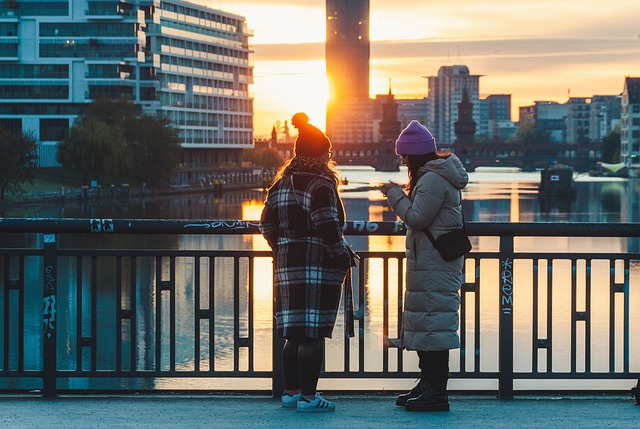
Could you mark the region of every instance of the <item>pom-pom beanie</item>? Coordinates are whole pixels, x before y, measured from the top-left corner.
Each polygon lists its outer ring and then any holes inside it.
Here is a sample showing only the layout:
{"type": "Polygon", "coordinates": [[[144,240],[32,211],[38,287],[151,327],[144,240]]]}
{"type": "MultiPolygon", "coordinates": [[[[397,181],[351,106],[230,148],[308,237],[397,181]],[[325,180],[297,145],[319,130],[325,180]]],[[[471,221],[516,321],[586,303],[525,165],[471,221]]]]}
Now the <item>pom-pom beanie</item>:
{"type": "Polygon", "coordinates": [[[327,153],[331,150],[331,143],[328,137],[319,129],[313,125],[308,123],[309,119],[305,113],[300,112],[293,115],[291,122],[294,127],[298,129],[298,135],[294,147],[294,152],[296,156],[316,157],[322,154],[327,153]]]}
{"type": "Polygon", "coordinates": [[[423,155],[437,151],[436,143],[434,138],[430,131],[426,127],[415,120],[412,120],[409,124],[400,134],[396,142],[396,153],[399,155],[423,155]]]}

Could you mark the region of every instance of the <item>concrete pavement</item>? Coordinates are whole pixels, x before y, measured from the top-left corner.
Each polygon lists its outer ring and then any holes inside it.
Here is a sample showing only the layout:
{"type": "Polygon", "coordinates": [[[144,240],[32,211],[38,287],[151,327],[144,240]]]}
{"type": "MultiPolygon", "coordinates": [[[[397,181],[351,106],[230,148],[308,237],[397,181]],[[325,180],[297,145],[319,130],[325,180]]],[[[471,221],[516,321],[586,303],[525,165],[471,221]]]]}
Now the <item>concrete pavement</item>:
{"type": "Polygon", "coordinates": [[[336,412],[320,414],[302,414],[292,410],[281,408],[279,401],[264,396],[248,395],[181,396],[177,395],[142,396],[77,396],[52,399],[0,395],[0,428],[70,428],[255,428],[419,428],[431,427],[480,428],[605,428],[640,428],[640,408],[630,396],[566,397],[523,397],[512,400],[500,400],[484,396],[450,396],[451,411],[436,413],[414,413],[395,406],[393,396],[359,395],[326,396],[336,403],[336,412]]]}

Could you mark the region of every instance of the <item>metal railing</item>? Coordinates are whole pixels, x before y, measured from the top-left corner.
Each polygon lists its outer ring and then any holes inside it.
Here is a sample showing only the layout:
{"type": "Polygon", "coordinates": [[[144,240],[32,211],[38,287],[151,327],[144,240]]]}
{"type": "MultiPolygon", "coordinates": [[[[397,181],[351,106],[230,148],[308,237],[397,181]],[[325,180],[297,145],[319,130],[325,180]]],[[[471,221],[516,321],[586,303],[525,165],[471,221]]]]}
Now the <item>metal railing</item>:
{"type": "MultiPolygon", "coordinates": [[[[258,326],[255,307],[255,262],[272,256],[265,250],[227,250],[121,249],[117,241],[101,244],[110,235],[244,235],[259,234],[256,221],[92,219],[0,219],[0,235],[35,234],[32,245],[0,249],[2,347],[0,377],[5,378],[4,391],[41,391],[44,396],[55,396],[58,392],[119,390],[130,391],[163,389],[144,380],[217,379],[267,379],[275,396],[282,390],[281,343],[273,334],[273,326],[258,326]],[[98,238],[82,248],[58,246],[59,238],[69,236],[98,238]],[[268,353],[256,343],[260,332],[270,338],[268,353]],[[221,288],[231,285],[231,296],[224,296],[222,306],[217,306],[221,288]],[[218,348],[226,347],[228,361],[220,366],[218,348]],[[139,381],[109,387],[108,379],[139,381]],[[271,369],[257,362],[258,355],[271,361],[271,369]],[[188,273],[180,278],[176,267],[189,266],[188,273]],[[224,324],[228,336],[222,341],[217,333],[224,324]],[[73,380],[86,381],[81,386],[73,380]]],[[[630,277],[637,275],[640,253],[623,251],[616,253],[580,252],[514,252],[514,237],[640,237],[640,224],[581,224],[467,223],[467,230],[472,237],[500,237],[495,251],[472,251],[465,259],[465,279],[461,291],[459,368],[452,371],[452,378],[496,380],[500,398],[513,397],[517,380],[632,380],[640,375],[631,360],[630,340],[635,336],[629,321],[638,319],[637,307],[632,307],[630,277]],[[531,363],[528,370],[514,370],[514,317],[518,311],[516,296],[531,297],[528,343],[531,363]],[[595,265],[603,265],[608,279],[608,315],[595,315],[592,302],[595,265]],[[497,346],[483,344],[482,294],[495,296],[497,346]],[[569,294],[568,343],[557,343],[557,291],[569,294]],[[569,369],[555,370],[554,354],[570,350],[569,369]],[[606,339],[595,345],[593,332],[605,318],[608,322],[606,339]],[[496,366],[489,370],[482,368],[484,354],[497,354],[496,366]],[[556,271],[562,262],[570,272],[567,280],[559,280],[556,271]],[[606,358],[606,370],[595,369],[595,357],[606,358]],[[487,275],[495,277],[495,282],[480,280],[487,275]]],[[[356,306],[356,338],[342,337],[342,369],[325,369],[321,377],[339,379],[398,379],[416,377],[415,369],[405,370],[406,355],[401,346],[400,336],[404,277],[404,252],[358,251],[362,261],[354,271],[356,306]],[[382,271],[382,327],[373,333],[365,328],[371,315],[368,299],[369,269],[376,264],[382,271]],[[373,358],[369,343],[374,340],[382,343],[379,369],[367,364],[373,358]]],[[[346,236],[405,235],[404,225],[399,222],[350,222],[345,229],[346,236]]],[[[208,390],[196,387],[175,388],[168,390],[208,390]]]]}

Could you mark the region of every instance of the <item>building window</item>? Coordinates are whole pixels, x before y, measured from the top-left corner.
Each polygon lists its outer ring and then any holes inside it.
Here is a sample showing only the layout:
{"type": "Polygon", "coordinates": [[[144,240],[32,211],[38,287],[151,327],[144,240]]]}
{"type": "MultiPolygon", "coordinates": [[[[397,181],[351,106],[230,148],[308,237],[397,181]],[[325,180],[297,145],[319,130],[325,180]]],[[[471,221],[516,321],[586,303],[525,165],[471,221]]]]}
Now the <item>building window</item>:
{"type": "Polygon", "coordinates": [[[44,119],[40,119],[40,141],[61,141],[65,139],[68,134],[69,128],[69,121],[67,118],[61,119],[46,119],[42,118],[44,119]]]}
{"type": "Polygon", "coordinates": [[[22,131],[22,119],[6,118],[1,118],[0,121],[0,126],[1,126],[6,130],[12,132],[17,132],[21,133],[22,131]]]}

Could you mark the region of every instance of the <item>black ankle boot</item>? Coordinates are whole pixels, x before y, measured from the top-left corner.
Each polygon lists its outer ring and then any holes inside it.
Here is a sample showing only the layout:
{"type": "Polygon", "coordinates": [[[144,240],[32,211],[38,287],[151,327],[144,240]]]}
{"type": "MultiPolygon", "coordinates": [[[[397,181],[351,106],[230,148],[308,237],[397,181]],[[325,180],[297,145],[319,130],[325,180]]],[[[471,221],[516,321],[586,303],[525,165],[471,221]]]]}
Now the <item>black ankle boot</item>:
{"type": "Polygon", "coordinates": [[[448,377],[433,377],[431,383],[426,391],[422,393],[418,398],[410,399],[406,402],[405,409],[408,411],[449,411],[448,396],[446,392],[446,388],[448,377]]]}
{"type": "Polygon", "coordinates": [[[421,378],[418,383],[415,387],[405,394],[399,395],[396,400],[396,406],[405,406],[408,400],[412,399],[417,398],[429,388],[429,381],[425,378],[421,378]]]}
{"type": "Polygon", "coordinates": [[[421,411],[425,412],[434,411],[449,411],[448,397],[446,393],[443,394],[435,391],[433,388],[429,388],[429,389],[416,398],[410,399],[406,402],[405,409],[408,411],[421,411]]]}

